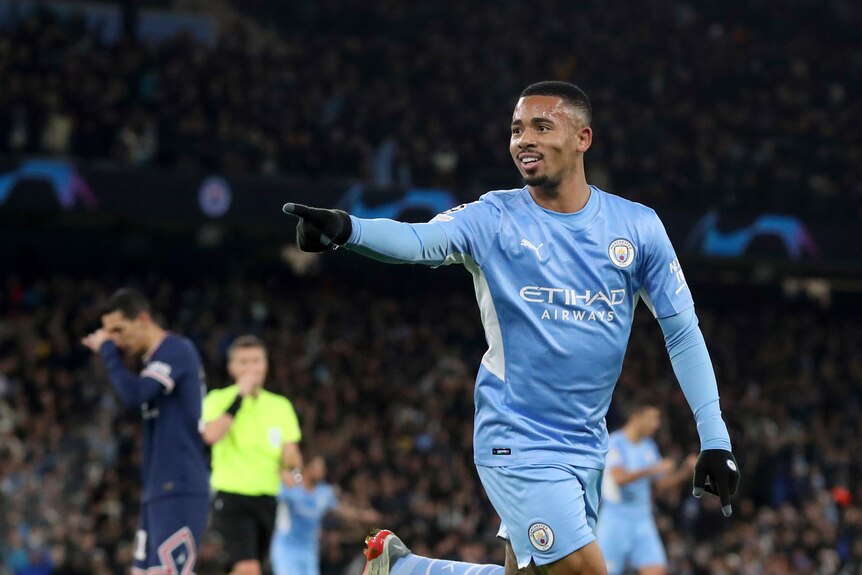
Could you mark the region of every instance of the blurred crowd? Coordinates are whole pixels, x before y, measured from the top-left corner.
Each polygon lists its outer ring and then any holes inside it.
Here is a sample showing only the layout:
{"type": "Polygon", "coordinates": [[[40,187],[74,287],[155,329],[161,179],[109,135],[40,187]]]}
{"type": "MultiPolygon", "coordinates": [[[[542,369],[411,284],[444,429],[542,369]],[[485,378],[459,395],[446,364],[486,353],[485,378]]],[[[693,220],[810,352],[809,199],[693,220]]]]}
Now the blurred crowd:
{"type": "MultiPolygon", "coordinates": [[[[416,553],[471,561],[503,563],[502,548],[494,536],[499,523],[480,486],[471,458],[474,375],[485,346],[467,273],[447,269],[438,284],[424,271],[407,272],[399,285],[384,276],[356,284],[269,275],[267,280],[175,282],[155,275],[138,281],[172,329],[193,339],[204,358],[209,388],[226,385],[225,350],[234,336],[250,332],[261,335],[270,347],[271,368],[268,386],[294,400],[304,432],[304,450],[327,457],[331,479],[351,502],[376,508],[416,553]]],[[[658,524],[667,545],[671,575],[743,574],[862,575],[862,473],[857,446],[862,433],[862,335],[853,314],[779,297],[769,301],[743,293],[716,294],[695,288],[701,323],[718,374],[724,411],[743,473],[732,519],[723,519],[715,499],[693,500],[685,487],[658,500],[658,524]]],[[[115,279],[95,280],[56,276],[35,281],[9,279],[0,291],[0,566],[2,575],[121,573],[129,562],[137,512],[137,415],[120,407],[99,365],[77,341],[99,323],[98,303],[117,285],[115,279]]],[[[680,460],[698,447],[693,418],[674,379],[657,323],[643,310],[638,316],[609,420],[611,429],[623,423],[622,408],[645,396],[662,406],[666,421],[657,438],[664,455],[680,460]]],[[[329,520],[323,535],[322,574],[355,574],[364,533],[329,520]]],[[[207,536],[201,548],[200,575],[211,574],[220,554],[220,542],[207,536]]]]}
{"type": "Polygon", "coordinates": [[[215,46],[204,47],[183,36],[156,46],[125,35],[114,45],[101,45],[96,31],[46,15],[31,16],[0,32],[0,155],[51,154],[236,173],[303,173],[362,177],[382,185],[430,185],[456,187],[469,192],[512,185],[517,175],[507,152],[508,120],[517,95],[528,83],[542,79],[563,79],[581,84],[593,99],[595,139],[587,164],[591,180],[627,197],[654,205],[683,201],[692,208],[787,211],[854,221],[862,217],[862,131],[862,109],[855,100],[862,85],[862,14],[853,0],[730,0],[719,2],[684,0],[545,2],[540,5],[503,0],[471,4],[452,0],[406,4],[397,0],[344,3],[338,0],[287,3],[259,0],[236,3],[277,34],[256,34],[253,28],[225,25],[215,46]]]}

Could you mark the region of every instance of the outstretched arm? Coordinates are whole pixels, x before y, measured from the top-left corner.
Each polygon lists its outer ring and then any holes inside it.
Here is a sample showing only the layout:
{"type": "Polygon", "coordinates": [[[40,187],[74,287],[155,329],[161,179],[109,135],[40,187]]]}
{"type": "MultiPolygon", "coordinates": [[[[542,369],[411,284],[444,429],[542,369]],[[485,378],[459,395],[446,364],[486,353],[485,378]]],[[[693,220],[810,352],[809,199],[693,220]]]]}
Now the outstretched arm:
{"type": "Polygon", "coordinates": [[[361,219],[338,210],[316,208],[290,203],[284,205],[283,211],[301,218],[297,226],[297,243],[300,249],[307,252],[323,252],[341,246],[371,258],[388,263],[418,263],[435,266],[472,261],[481,265],[481,255],[487,251],[497,235],[500,224],[499,208],[487,201],[481,200],[458,206],[439,214],[428,223],[403,223],[388,219],[361,219]]]}
{"type": "Polygon", "coordinates": [[[352,232],[345,245],[348,249],[374,259],[388,263],[419,263],[431,265],[441,265],[449,254],[449,241],[441,226],[433,223],[410,224],[386,219],[361,219],[351,216],[352,232]]]}
{"type": "Polygon", "coordinates": [[[450,243],[444,231],[437,224],[409,224],[386,219],[362,219],[352,216],[341,210],[314,208],[297,204],[289,203],[284,205],[283,211],[301,218],[297,228],[297,243],[302,251],[319,252],[326,251],[337,246],[344,246],[351,250],[371,258],[388,263],[423,263],[433,265],[441,265],[448,255],[450,243]]]}

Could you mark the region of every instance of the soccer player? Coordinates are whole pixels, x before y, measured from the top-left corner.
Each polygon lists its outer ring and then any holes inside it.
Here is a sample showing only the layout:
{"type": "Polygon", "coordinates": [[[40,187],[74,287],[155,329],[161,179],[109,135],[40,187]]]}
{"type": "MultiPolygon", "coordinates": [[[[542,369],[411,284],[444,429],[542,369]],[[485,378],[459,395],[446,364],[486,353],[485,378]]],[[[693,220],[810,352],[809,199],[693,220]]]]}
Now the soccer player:
{"type": "MultiPolygon", "coordinates": [[[[663,225],[654,210],[587,185],[583,157],[592,144],[591,105],[583,90],[565,82],[542,82],[527,87],[516,104],[511,121],[510,153],[526,184],[519,189],[486,193],[477,201],[454,208],[421,225],[355,218],[342,211],[286,204],[283,210],[300,218],[296,240],[304,251],[321,252],[339,246],[385,262],[439,265],[461,263],[472,275],[489,349],[481,361],[475,391],[474,459],[481,481],[502,522],[500,536],[507,541],[506,574],[519,571],[565,575],[605,575],[605,562],[594,536],[608,436],[604,420],[621,368],[637,302],[642,299],[659,321],[675,373],[696,420],[701,449],[694,475],[694,494],[717,493],[728,516],[739,476],[727,430],[721,416],[716,380],[693,307],[692,296],[663,225]]],[[[367,540],[366,575],[423,573],[486,574],[494,572],[486,567],[437,561],[409,554],[395,535],[385,529],[367,540]]]]}
{"type": "Polygon", "coordinates": [[[225,388],[210,391],[203,402],[204,441],[212,447],[213,529],[222,535],[232,575],[260,575],[267,556],[276,518],[276,499],[282,475],[300,474],[302,456],[298,444],[301,438],[300,426],[292,404],[287,398],[264,389],[268,368],[266,349],[262,341],[253,335],[243,335],[234,340],[228,349],[228,371],[237,383],[225,388]]]}
{"type": "Polygon", "coordinates": [[[148,300],[137,290],[125,288],[114,293],[107,302],[101,317],[102,328],[83,338],[82,343],[101,357],[110,381],[125,406],[140,408],[143,421],[141,468],[143,488],[139,522],[134,548],[132,573],[143,575],[156,572],[181,574],[194,572],[199,542],[206,525],[209,501],[209,470],[199,428],[202,400],[205,389],[201,360],[194,346],[188,339],[166,331],[154,321],[148,300]],[[137,376],[126,368],[120,350],[143,359],[143,368],[137,376]]]}
{"type": "Polygon", "coordinates": [[[271,555],[274,575],[319,575],[320,552],[319,545],[322,521],[328,513],[332,513],[341,520],[369,525],[381,521],[381,516],[375,510],[358,508],[339,499],[333,487],[325,482],[326,464],[323,457],[316,456],[311,458],[305,467],[300,482],[289,485],[283,485],[279,494],[279,506],[276,524],[276,532],[273,538],[271,555]]]}
{"type": "Polygon", "coordinates": [[[600,509],[596,537],[605,557],[609,575],[620,575],[628,565],[636,569],[640,575],[664,575],[666,571],[666,555],[652,514],[651,487],[659,491],[673,489],[688,480],[696,462],[695,456],[688,457],[678,469],[670,459],[662,459],[653,438],[661,424],[661,413],[656,405],[641,404],[631,412],[624,426],[609,435],[609,447],[602,487],[602,503],[600,509]]]}

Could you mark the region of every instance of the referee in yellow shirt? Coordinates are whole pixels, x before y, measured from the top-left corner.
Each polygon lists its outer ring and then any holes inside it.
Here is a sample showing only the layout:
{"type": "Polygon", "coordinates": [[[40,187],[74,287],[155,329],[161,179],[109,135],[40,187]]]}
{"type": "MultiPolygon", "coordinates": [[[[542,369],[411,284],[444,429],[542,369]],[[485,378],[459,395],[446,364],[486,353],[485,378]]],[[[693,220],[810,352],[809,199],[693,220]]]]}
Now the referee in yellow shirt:
{"type": "Polygon", "coordinates": [[[284,397],[263,389],[268,367],[266,350],[262,340],[250,334],[236,339],[228,349],[228,371],[236,383],[226,388],[210,391],[205,398],[203,407],[204,441],[212,447],[212,464],[211,485],[215,493],[213,501],[213,529],[221,534],[232,569],[230,575],[261,575],[273,533],[281,473],[290,473],[301,477],[302,457],[298,445],[302,435],[292,403],[284,397]]]}

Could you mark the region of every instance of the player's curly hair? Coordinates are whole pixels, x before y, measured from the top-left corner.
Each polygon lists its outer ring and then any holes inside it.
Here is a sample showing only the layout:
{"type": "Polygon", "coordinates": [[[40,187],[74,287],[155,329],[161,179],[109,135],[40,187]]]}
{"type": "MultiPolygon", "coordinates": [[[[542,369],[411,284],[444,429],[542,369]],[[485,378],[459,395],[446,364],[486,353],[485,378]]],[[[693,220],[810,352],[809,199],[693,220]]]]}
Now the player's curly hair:
{"type": "Polygon", "coordinates": [[[525,88],[520,95],[521,98],[529,96],[556,96],[573,106],[584,121],[584,125],[589,126],[592,120],[592,109],[590,101],[586,93],[580,88],[574,84],[562,81],[542,81],[530,85],[525,88]]]}

